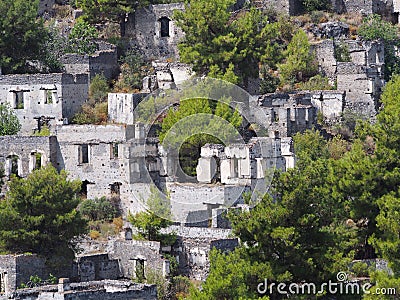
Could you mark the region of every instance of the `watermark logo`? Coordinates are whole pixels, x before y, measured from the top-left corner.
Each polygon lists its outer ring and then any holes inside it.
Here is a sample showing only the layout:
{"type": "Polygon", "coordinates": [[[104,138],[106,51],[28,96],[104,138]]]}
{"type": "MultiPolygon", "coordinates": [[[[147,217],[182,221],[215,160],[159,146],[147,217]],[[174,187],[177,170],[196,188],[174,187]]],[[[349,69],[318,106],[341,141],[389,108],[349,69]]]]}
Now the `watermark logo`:
{"type": "Polygon", "coordinates": [[[344,272],[338,272],[336,276],[337,282],[330,280],[327,282],[317,284],[312,282],[292,283],[282,283],[270,282],[266,279],[258,284],[257,288],[257,292],[262,295],[274,294],[287,295],[321,295],[325,294],[336,295],[359,295],[363,294],[386,295],[396,295],[396,288],[383,288],[375,287],[374,289],[372,284],[368,282],[363,283],[356,281],[352,281],[348,280],[348,274],[344,272]]]}

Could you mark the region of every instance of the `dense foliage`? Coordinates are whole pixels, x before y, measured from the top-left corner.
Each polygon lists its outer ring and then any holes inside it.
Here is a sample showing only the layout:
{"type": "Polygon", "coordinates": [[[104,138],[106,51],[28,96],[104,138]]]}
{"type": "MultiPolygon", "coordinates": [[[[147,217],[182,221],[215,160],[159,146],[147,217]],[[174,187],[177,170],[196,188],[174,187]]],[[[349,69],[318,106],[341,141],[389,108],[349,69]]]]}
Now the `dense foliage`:
{"type": "Polygon", "coordinates": [[[39,1],[9,0],[2,0],[0,3],[0,33],[0,64],[3,73],[12,73],[29,71],[30,69],[27,65],[27,61],[38,60],[42,59],[45,52],[45,43],[48,38],[48,33],[43,24],[43,20],[37,17],[38,5],[39,1]]]}
{"type": "Polygon", "coordinates": [[[235,4],[235,0],[203,0],[201,1],[189,1],[185,3],[185,11],[176,12],[175,16],[177,23],[185,33],[183,41],[179,44],[179,48],[181,61],[192,64],[195,72],[200,75],[206,75],[236,83],[240,83],[246,85],[249,78],[257,78],[259,62],[269,67],[274,67],[280,60],[282,56],[282,46],[284,42],[282,36],[285,31],[281,30],[279,22],[269,22],[268,18],[258,10],[254,9],[243,11],[236,15],[231,15],[230,8],[235,4]]]}
{"type": "Polygon", "coordinates": [[[242,118],[237,110],[232,109],[229,105],[229,101],[220,101],[216,103],[207,99],[187,99],[180,102],[179,108],[170,108],[167,113],[161,124],[162,128],[159,134],[160,140],[166,149],[171,148],[179,148],[179,157],[181,165],[185,173],[192,176],[196,175],[196,167],[198,159],[200,156],[201,147],[208,143],[226,143],[233,140],[235,136],[236,130],[242,123],[242,118]],[[180,131],[178,135],[173,134],[174,131],[180,131]],[[187,137],[183,141],[182,137],[187,137]]]}
{"type": "Polygon", "coordinates": [[[68,248],[69,243],[72,238],[85,232],[86,228],[86,222],[81,217],[80,213],[76,209],[80,201],[77,195],[80,188],[80,181],[71,181],[67,179],[67,174],[63,170],[60,174],[52,165],[47,167],[34,171],[25,179],[21,179],[14,177],[9,184],[9,191],[7,192],[5,200],[0,202],[0,247],[3,251],[22,252],[32,252],[45,255],[52,254],[59,249],[68,248]]]}
{"type": "Polygon", "coordinates": [[[302,0],[302,3],[307,12],[329,10],[331,6],[331,1],[327,0],[302,0]]]}
{"type": "Polygon", "coordinates": [[[8,105],[4,105],[0,104],[0,136],[17,134],[20,129],[21,129],[21,125],[17,117],[14,112],[8,105]]]}
{"type": "Polygon", "coordinates": [[[84,200],[79,206],[79,210],[82,215],[88,219],[92,221],[111,221],[119,215],[118,209],[105,197],[100,197],[102,198],[88,199],[84,200]]]}
{"type": "Polygon", "coordinates": [[[108,93],[111,90],[107,81],[104,75],[96,75],[91,81],[89,88],[89,100],[81,106],[81,111],[74,116],[73,121],[78,124],[103,124],[107,122],[108,116],[108,106],[107,99],[108,93]]]}
{"type": "Polygon", "coordinates": [[[65,51],[70,53],[87,54],[93,54],[97,50],[97,46],[94,40],[98,35],[96,28],[81,18],[78,18],[68,38],[68,44],[65,51]]]}
{"type": "MultiPolygon", "coordinates": [[[[370,292],[379,287],[400,289],[399,222],[398,212],[399,206],[399,181],[400,123],[398,118],[400,95],[400,76],[394,76],[392,80],[386,87],[382,98],[383,108],[375,125],[360,124],[356,132],[358,136],[351,145],[337,137],[327,142],[316,132],[295,135],[295,149],[298,161],[295,168],[275,176],[271,191],[274,197],[266,195],[257,206],[248,212],[231,213],[232,228],[242,242],[242,246],[229,254],[224,254],[214,251],[211,256],[211,272],[201,291],[192,290],[191,299],[256,299],[260,296],[257,292],[257,284],[267,279],[272,283],[326,282],[330,279],[335,281],[336,273],[340,271],[357,276],[365,276],[369,273],[375,285],[370,292]],[[369,259],[378,257],[388,261],[394,274],[389,274],[384,271],[378,272],[362,263],[350,264],[355,259],[369,259]]],[[[272,292],[270,298],[279,299],[284,296],[272,292]]],[[[373,299],[372,295],[364,295],[368,299],[373,299]]]]}
{"type": "Polygon", "coordinates": [[[291,83],[305,81],[317,73],[317,64],[315,60],[315,56],[311,53],[310,44],[308,38],[306,34],[303,30],[299,29],[293,37],[284,53],[286,60],[284,63],[279,65],[281,80],[285,83],[291,83]]]}
{"type": "Polygon", "coordinates": [[[121,73],[114,87],[117,92],[136,92],[142,89],[143,79],[146,76],[151,74],[152,70],[148,63],[145,62],[145,61],[138,51],[132,50],[128,50],[125,54],[120,61],[121,65],[121,73]]]}

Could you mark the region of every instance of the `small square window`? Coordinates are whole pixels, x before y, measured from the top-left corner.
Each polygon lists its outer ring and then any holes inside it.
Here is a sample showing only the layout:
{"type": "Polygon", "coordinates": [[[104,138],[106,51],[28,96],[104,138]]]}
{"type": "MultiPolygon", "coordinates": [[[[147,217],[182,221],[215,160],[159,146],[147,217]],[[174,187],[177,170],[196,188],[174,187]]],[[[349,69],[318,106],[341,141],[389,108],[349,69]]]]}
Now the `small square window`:
{"type": "Polygon", "coordinates": [[[53,102],[53,95],[54,91],[50,90],[45,90],[45,104],[52,104],[53,102]]]}
{"type": "Polygon", "coordinates": [[[110,158],[113,159],[117,159],[119,156],[119,144],[117,143],[112,143],[110,146],[110,158]]]}
{"type": "Polygon", "coordinates": [[[79,164],[84,164],[89,163],[89,145],[87,144],[81,144],[83,145],[79,145],[79,150],[78,154],[79,164]]]}

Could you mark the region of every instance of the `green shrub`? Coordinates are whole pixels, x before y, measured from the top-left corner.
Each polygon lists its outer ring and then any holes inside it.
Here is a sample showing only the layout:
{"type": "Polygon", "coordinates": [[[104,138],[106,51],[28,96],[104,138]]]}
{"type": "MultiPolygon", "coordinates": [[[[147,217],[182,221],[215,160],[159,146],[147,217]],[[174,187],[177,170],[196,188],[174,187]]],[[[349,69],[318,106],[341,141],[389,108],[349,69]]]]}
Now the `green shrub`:
{"type": "Polygon", "coordinates": [[[85,200],[79,205],[79,210],[83,216],[92,221],[111,221],[120,214],[118,210],[105,196],[100,198],[96,198],[92,200],[90,199],[85,200]]]}
{"type": "Polygon", "coordinates": [[[121,92],[128,92],[137,91],[142,89],[142,84],[143,78],[147,75],[151,74],[152,70],[150,66],[146,64],[142,56],[138,52],[134,50],[129,50],[126,54],[120,61],[121,65],[121,73],[119,78],[115,85],[115,90],[121,92]]]}
{"type": "Polygon", "coordinates": [[[348,46],[345,42],[341,41],[336,43],[335,44],[334,51],[334,55],[335,59],[339,62],[349,62],[351,61],[351,57],[349,51],[348,46]]]}
{"type": "Polygon", "coordinates": [[[285,53],[286,59],[285,63],[279,65],[280,76],[282,84],[292,84],[296,82],[305,81],[309,78],[313,76],[317,73],[317,66],[314,53],[312,53],[310,44],[308,40],[307,34],[301,29],[299,29],[290,42],[285,53]]]}
{"type": "Polygon", "coordinates": [[[278,77],[274,76],[267,72],[266,72],[261,79],[260,86],[260,92],[261,94],[270,93],[274,93],[279,85],[280,81],[278,77]]]}
{"type": "Polygon", "coordinates": [[[328,0],[302,0],[302,3],[306,11],[310,12],[314,11],[318,11],[325,10],[323,11],[329,10],[331,6],[331,2],[328,0]]]}
{"type": "Polygon", "coordinates": [[[329,83],[329,81],[327,77],[324,77],[319,74],[318,75],[311,77],[307,82],[299,83],[299,85],[298,85],[301,90],[330,90],[333,88],[332,87],[329,83]]]}
{"type": "Polygon", "coordinates": [[[75,115],[72,122],[79,124],[103,124],[107,123],[108,117],[108,104],[107,102],[108,92],[110,92],[110,88],[106,78],[102,75],[96,75],[91,81],[89,89],[89,101],[83,104],[80,112],[75,115]]]}
{"type": "Polygon", "coordinates": [[[68,39],[68,45],[66,50],[68,53],[89,54],[93,54],[97,50],[97,46],[94,40],[98,37],[97,29],[93,26],[88,23],[81,18],[78,18],[75,25],[72,29],[68,39]]]}

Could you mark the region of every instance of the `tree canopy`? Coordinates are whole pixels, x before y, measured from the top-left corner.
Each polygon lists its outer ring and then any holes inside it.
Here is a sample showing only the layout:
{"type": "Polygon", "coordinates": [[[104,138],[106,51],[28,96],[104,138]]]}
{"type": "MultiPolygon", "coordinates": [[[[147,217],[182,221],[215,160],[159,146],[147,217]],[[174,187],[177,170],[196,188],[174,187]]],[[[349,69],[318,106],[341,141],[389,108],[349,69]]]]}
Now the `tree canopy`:
{"type": "Polygon", "coordinates": [[[86,221],[82,219],[80,214],[76,209],[80,201],[77,194],[80,189],[80,180],[71,181],[67,179],[67,175],[65,171],[58,173],[56,169],[50,165],[34,171],[25,179],[14,177],[9,184],[9,190],[6,195],[5,200],[0,202],[0,247],[3,251],[22,252],[32,252],[44,255],[52,254],[55,250],[60,249],[67,248],[71,239],[85,232],[86,228],[86,221]]]}
{"type": "Polygon", "coordinates": [[[44,46],[48,37],[48,33],[43,24],[43,20],[37,17],[38,7],[39,0],[32,1],[16,0],[2,0],[0,3],[0,15],[2,16],[0,20],[0,66],[3,73],[7,73],[24,72],[29,70],[26,63],[29,60],[40,60],[46,51],[44,46]]]}
{"type": "Polygon", "coordinates": [[[236,84],[240,83],[246,85],[249,78],[258,78],[258,67],[260,63],[273,67],[281,59],[281,43],[279,22],[269,22],[268,18],[257,9],[244,10],[237,14],[233,14],[230,10],[236,2],[232,0],[202,0],[200,1],[186,1],[185,10],[176,12],[175,16],[177,23],[185,33],[184,39],[178,46],[180,53],[180,57],[182,61],[193,65],[193,70],[200,75],[205,75],[229,81],[236,84]]]}
{"type": "Polygon", "coordinates": [[[17,117],[14,112],[8,105],[4,105],[0,104],[0,136],[17,134],[21,128],[21,125],[17,117]]]}
{"type": "MultiPolygon", "coordinates": [[[[294,168],[282,173],[276,173],[270,191],[272,195],[265,195],[259,204],[249,211],[240,212],[236,211],[230,213],[233,230],[243,243],[233,252],[224,254],[214,250],[211,255],[211,271],[201,291],[193,290],[190,299],[258,299],[257,284],[267,279],[271,283],[291,283],[312,282],[316,284],[331,280],[336,281],[336,274],[340,271],[355,277],[370,276],[373,286],[370,295],[364,295],[364,299],[387,299],[384,295],[378,296],[373,292],[378,288],[391,288],[400,289],[400,241],[399,232],[400,178],[399,173],[400,159],[399,126],[400,76],[395,75],[386,86],[382,98],[383,107],[378,115],[376,124],[360,123],[356,129],[356,135],[351,144],[338,137],[326,142],[317,131],[309,131],[295,136],[294,141],[297,164],[294,168]],[[381,258],[387,261],[393,273],[368,268],[365,263],[354,263],[354,260],[372,259],[381,258]]],[[[275,293],[266,295],[278,300],[283,296],[275,293]]]]}
{"type": "Polygon", "coordinates": [[[68,38],[68,44],[66,48],[66,52],[82,54],[93,54],[97,50],[97,46],[94,40],[98,35],[96,28],[81,18],[78,18],[68,38]]]}
{"type": "Polygon", "coordinates": [[[315,57],[311,51],[309,42],[306,33],[300,28],[293,37],[284,53],[287,60],[282,64],[279,65],[281,80],[286,83],[291,83],[304,81],[317,73],[317,65],[315,61],[315,57]]]}
{"type": "Polygon", "coordinates": [[[164,147],[173,149],[178,147],[180,162],[185,173],[192,176],[195,175],[197,162],[200,155],[201,147],[208,143],[227,144],[232,143],[239,135],[237,129],[242,123],[242,118],[237,109],[232,109],[229,105],[230,101],[227,99],[216,102],[206,99],[187,99],[181,101],[178,108],[174,107],[170,108],[162,122],[159,137],[164,147]]]}

